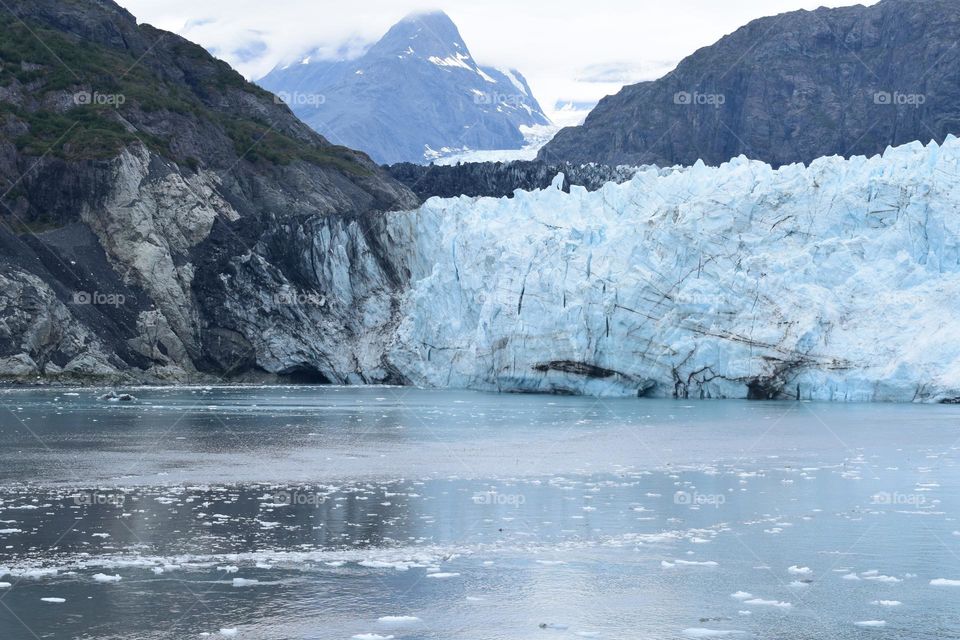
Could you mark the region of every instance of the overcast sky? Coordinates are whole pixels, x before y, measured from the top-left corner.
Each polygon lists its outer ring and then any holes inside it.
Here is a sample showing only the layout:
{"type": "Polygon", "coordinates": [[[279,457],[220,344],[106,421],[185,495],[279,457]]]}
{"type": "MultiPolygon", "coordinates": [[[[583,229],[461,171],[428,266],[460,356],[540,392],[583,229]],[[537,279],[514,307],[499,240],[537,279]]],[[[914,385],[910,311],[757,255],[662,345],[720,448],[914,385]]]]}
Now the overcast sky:
{"type": "Polygon", "coordinates": [[[344,46],[355,53],[384,34],[391,25],[413,10],[442,9],[453,19],[476,60],[482,64],[518,68],[528,79],[536,96],[550,116],[557,101],[594,101],[630,83],[659,77],[674,67],[679,60],[755,18],[791,10],[855,4],[849,1],[813,0],[349,0],[117,0],[141,21],[179,34],[202,45],[252,79],[260,78],[276,65],[294,60],[305,51],[320,47],[333,54],[344,46]]]}

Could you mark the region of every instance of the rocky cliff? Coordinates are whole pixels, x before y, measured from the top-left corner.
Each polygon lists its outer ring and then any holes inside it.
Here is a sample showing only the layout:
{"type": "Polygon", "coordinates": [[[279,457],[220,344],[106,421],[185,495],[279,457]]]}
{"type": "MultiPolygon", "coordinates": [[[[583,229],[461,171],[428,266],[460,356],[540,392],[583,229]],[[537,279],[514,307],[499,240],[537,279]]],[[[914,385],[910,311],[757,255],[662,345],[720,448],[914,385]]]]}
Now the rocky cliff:
{"type": "Polygon", "coordinates": [[[529,191],[549,187],[558,173],[565,176],[563,188],[567,192],[572,185],[581,186],[591,191],[598,189],[608,182],[624,182],[634,175],[636,168],[626,166],[614,167],[593,164],[577,165],[566,163],[553,165],[538,161],[515,161],[511,162],[489,162],[463,163],[455,165],[424,165],[409,163],[399,163],[385,167],[386,171],[397,180],[407,186],[423,200],[436,196],[447,198],[456,197],[460,195],[494,197],[510,196],[517,190],[529,191]]]}
{"type": "Polygon", "coordinates": [[[715,166],[741,154],[778,166],[833,155],[873,155],[887,147],[917,140],[941,142],[948,133],[960,133],[960,68],[956,44],[960,37],[960,7],[955,0],[884,0],[874,5],[798,11],[756,20],[683,60],[676,69],[659,80],[632,85],[602,100],[581,126],[564,129],[540,151],[539,159],[549,162],[625,164],[691,165],[699,159],[715,166]]]}
{"type": "Polygon", "coordinates": [[[223,376],[295,375],[317,380],[381,381],[396,378],[364,344],[373,334],[360,311],[368,304],[393,304],[381,294],[401,286],[404,274],[379,269],[376,277],[360,282],[366,269],[384,262],[376,246],[359,246],[343,234],[362,238],[384,210],[415,207],[418,199],[361,153],[331,144],[299,121],[287,107],[190,42],[143,24],[108,0],[13,0],[0,15],[0,338],[0,371],[5,379],[83,381],[212,379],[223,376]]]}

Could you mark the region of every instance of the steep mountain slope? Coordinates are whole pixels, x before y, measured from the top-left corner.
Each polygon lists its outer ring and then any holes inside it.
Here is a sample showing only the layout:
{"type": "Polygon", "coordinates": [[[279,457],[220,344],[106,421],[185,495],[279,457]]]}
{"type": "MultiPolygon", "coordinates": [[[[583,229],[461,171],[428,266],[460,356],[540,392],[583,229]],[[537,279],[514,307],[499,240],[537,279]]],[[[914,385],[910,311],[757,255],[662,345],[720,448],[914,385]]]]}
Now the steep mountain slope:
{"type": "Polygon", "coordinates": [[[364,288],[399,287],[399,277],[355,286],[350,297],[327,296],[329,278],[355,278],[351,259],[377,261],[376,254],[348,256],[328,271],[320,270],[328,256],[313,253],[321,241],[305,230],[376,226],[378,211],[416,206],[416,196],[381,172],[367,156],[330,143],[297,120],[286,107],[192,43],[144,24],[108,0],[8,0],[0,14],[0,335],[0,371],[6,378],[63,380],[196,379],[202,374],[299,373],[321,379],[341,375],[379,380],[392,375],[347,349],[356,333],[369,333],[354,311],[363,305],[364,288]]]}
{"type": "Polygon", "coordinates": [[[914,141],[943,140],[948,133],[960,133],[960,17],[957,0],[883,0],[875,5],[801,11],[756,20],[682,61],[675,70],[659,80],[632,85],[601,101],[582,126],[563,129],[540,153],[539,158],[552,163],[564,161],[627,164],[689,165],[700,159],[713,166],[741,154],[777,165],[809,161],[825,155],[872,155],[889,146],[914,141]]]}
{"type": "Polygon", "coordinates": [[[366,151],[379,163],[422,162],[457,149],[520,149],[525,141],[519,127],[549,124],[523,76],[515,70],[500,70],[476,64],[455,25],[444,13],[413,14],[391,28],[388,33],[359,59],[337,62],[318,60],[308,54],[301,63],[273,70],[258,83],[284,98],[302,120],[333,141],[366,151]]]}

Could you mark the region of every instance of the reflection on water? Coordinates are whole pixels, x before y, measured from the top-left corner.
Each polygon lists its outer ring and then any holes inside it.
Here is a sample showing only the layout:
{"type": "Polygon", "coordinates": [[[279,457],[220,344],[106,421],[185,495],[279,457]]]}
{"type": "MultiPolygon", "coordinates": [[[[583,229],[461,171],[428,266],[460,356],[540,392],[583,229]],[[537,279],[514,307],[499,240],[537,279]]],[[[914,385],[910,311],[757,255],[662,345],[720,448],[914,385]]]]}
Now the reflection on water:
{"type": "Polygon", "coordinates": [[[411,391],[394,389],[217,389],[138,390],[130,405],[99,403],[92,391],[8,392],[0,424],[0,639],[253,637],[258,638],[681,638],[685,637],[830,638],[960,638],[960,535],[957,455],[960,409],[949,407],[708,402],[623,401],[411,391]]]}

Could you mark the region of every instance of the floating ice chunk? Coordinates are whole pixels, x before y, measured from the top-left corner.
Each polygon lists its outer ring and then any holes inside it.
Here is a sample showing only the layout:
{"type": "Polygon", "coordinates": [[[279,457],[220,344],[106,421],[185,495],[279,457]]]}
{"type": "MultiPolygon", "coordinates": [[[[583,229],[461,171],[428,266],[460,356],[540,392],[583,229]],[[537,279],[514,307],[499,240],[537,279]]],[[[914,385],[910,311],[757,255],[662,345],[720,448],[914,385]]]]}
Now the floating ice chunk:
{"type": "Polygon", "coordinates": [[[903,581],[899,578],[894,577],[886,575],[873,575],[869,576],[864,576],[865,580],[875,581],[885,583],[898,583],[903,581]]]}
{"type": "Polygon", "coordinates": [[[384,616],[379,618],[378,617],[378,622],[385,625],[398,626],[406,625],[420,622],[420,618],[413,616],[384,616]]]}
{"type": "Polygon", "coordinates": [[[752,612],[748,610],[739,610],[737,615],[744,616],[751,616],[752,612]]]}
{"type": "Polygon", "coordinates": [[[63,598],[57,597],[45,597],[40,600],[48,603],[64,603],[67,601],[63,598]]]}
{"type": "Polygon", "coordinates": [[[872,605],[890,607],[901,606],[902,602],[895,600],[875,600],[871,602],[872,605]]]}
{"type": "Polygon", "coordinates": [[[375,560],[363,560],[358,563],[358,565],[369,568],[391,568],[402,571],[409,569],[409,564],[401,562],[391,562],[375,560]]]}
{"type": "Polygon", "coordinates": [[[861,579],[857,574],[853,573],[849,573],[842,576],[842,579],[846,580],[857,581],[861,580],[861,579]]]}
{"type": "Polygon", "coordinates": [[[795,575],[809,575],[813,573],[813,572],[809,567],[793,565],[788,568],[788,572],[795,575]]]}
{"type": "Polygon", "coordinates": [[[259,584],[259,581],[256,579],[234,578],[232,582],[232,586],[236,587],[240,587],[253,586],[259,584]]]}
{"type": "Polygon", "coordinates": [[[0,582],[0,589],[3,589],[12,587],[12,584],[8,582],[0,582]]]}
{"type": "Polygon", "coordinates": [[[459,573],[451,572],[439,572],[435,573],[426,574],[428,578],[442,579],[447,579],[457,577],[461,575],[459,573]]]}
{"type": "Polygon", "coordinates": [[[368,633],[364,634],[358,634],[352,636],[352,640],[391,640],[395,637],[392,635],[388,635],[386,636],[374,633],[368,633]]]}
{"type": "Polygon", "coordinates": [[[769,600],[758,598],[754,598],[749,600],[744,601],[744,604],[758,606],[769,606],[784,609],[792,608],[792,603],[773,600],[769,600]]]}
{"type": "Polygon", "coordinates": [[[929,581],[931,586],[943,586],[960,587],[960,580],[957,580],[940,578],[929,581]]]}
{"type": "Polygon", "coordinates": [[[6,529],[0,529],[0,534],[9,534],[22,533],[22,530],[17,528],[8,528],[6,529]]]}
{"type": "Polygon", "coordinates": [[[235,573],[239,571],[239,567],[231,565],[229,566],[224,566],[218,567],[218,570],[229,574],[231,573],[235,573]]]}
{"type": "Polygon", "coordinates": [[[810,582],[806,582],[799,580],[793,580],[789,585],[790,587],[795,588],[804,588],[810,586],[810,582]]]}
{"type": "Polygon", "coordinates": [[[93,576],[93,580],[100,583],[109,583],[118,582],[121,580],[121,576],[117,575],[109,575],[101,573],[98,573],[93,576]]]}
{"type": "Polygon", "coordinates": [[[239,631],[235,628],[223,628],[219,630],[220,635],[230,637],[236,636],[239,631]]]}
{"type": "Polygon", "coordinates": [[[854,623],[857,627],[872,628],[877,628],[886,626],[886,621],[882,620],[867,620],[865,621],[859,621],[854,623]]]}
{"type": "Polygon", "coordinates": [[[95,533],[91,534],[91,537],[101,538],[105,539],[110,537],[112,536],[108,533],[95,533]]]}
{"type": "Polygon", "coordinates": [[[739,600],[747,600],[753,598],[753,595],[747,592],[742,591],[738,591],[730,595],[733,598],[739,600]]]}

